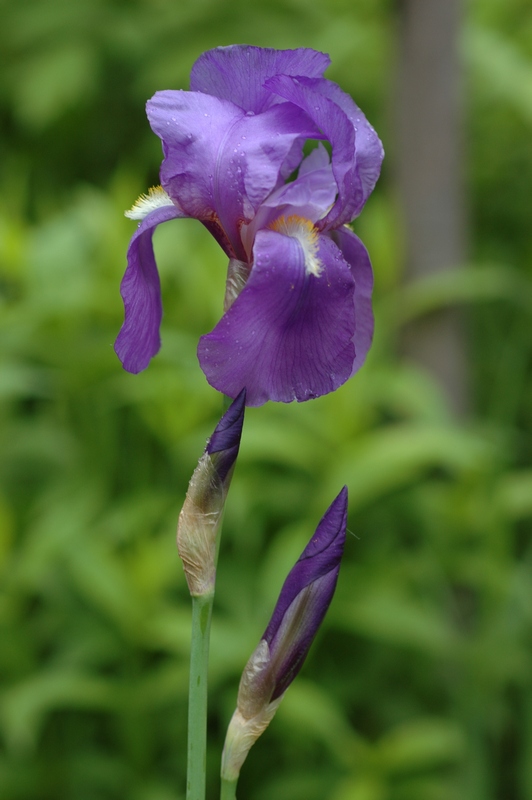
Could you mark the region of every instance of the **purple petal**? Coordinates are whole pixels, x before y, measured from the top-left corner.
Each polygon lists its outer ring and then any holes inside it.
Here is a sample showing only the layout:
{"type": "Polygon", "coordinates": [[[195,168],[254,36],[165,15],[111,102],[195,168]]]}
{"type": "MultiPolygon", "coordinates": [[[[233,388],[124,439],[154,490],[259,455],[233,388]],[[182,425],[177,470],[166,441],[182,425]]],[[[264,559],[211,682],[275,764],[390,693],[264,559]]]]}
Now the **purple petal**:
{"type": "MultiPolygon", "coordinates": [[[[229,254],[241,260],[248,259],[240,241],[240,224],[253,218],[256,209],[278,183],[280,171],[295,142],[303,137],[321,137],[320,133],[305,112],[289,103],[274,106],[261,114],[249,116],[231,102],[197,92],[166,91],[157,93],[148,104],[148,115],[153,129],[163,140],[165,157],[161,170],[161,181],[168,194],[175,199],[188,215],[209,223],[218,223],[231,244],[229,254]]],[[[223,236],[217,236],[218,240],[224,246],[223,236]]]]}
{"type": "Polygon", "coordinates": [[[207,445],[206,452],[211,454],[234,447],[239,443],[241,436],[245,406],[246,392],[244,388],[237,397],[231,404],[218,423],[207,445]]]}
{"type": "Polygon", "coordinates": [[[235,464],[238,455],[244,419],[246,392],[244,388],[231,404],[220,420],[207,444],[206,451],[212,458],[218,477],[223,484],[225,482],[228,474],[235,464]]]}
{"type": "Polygon", "coordinates": [[[337,244],[350,268],[355,281],[355,292],[354,296],[355,308],[355,333],[354,337],[355,355],[351,375],[358,371],[363,364],[372,343],[374,327],[374,320],[372,308],[373,273],[368,252],[359,238],[345,225],[337,230],[330,233],[331,237],[337,244]]]}
{"type": "Polygon", "coordinates": [[[324,147],[320,144],[309,156],[302,161],[297,178],[274,191],[264,202],[259,214],[266,207],[271,215],[272,208],[277,210],[276,217],[281,213],[285,215],[295,214],[310,220],[315,223],[323,217],[334,203],[338,189],[333,174],[328,154],[324,147]]]}
{"type": "Polygon", "coordinates": [[[260,230],[256,236],[252,271],[244,289],[211,333],[201,337],[198,349],[200,364],[210,384],[228,396],[235,397],[245,385],[247,392],[247,406],[261,405],[269,399],[283,402],[304,401],[333,391],[349,378],[355,353],[352,340],[355,332],[354,282],[350,269],[335,244],[326,236],[319,236],[318,256],[323,266],[321,276],[306,273],[304,251],[298,240],[272,230],[260,230]]]}
{"type": "Polygon", "coordinates": [[[241,232],[242,239],[249,250],[257,231],[268,226],[278,217],[295,215],[311,221],[315,223],[324,216],[334,202],[337,192],[337,186],[333,176],[328,154],[321,144],[301,163],[298,176],[295,180],[282,185],[268,196],[261,205],[256,215],[250,224],[242,227],[241,232]]]}
{"type": "MultiPolygon", "coordinates": [[[[312,82],[314,91],[318,91],[333,100],[347,115],[354,127],[356,133],[355,146],[356,153],[355,160],[355,169],[361,185],[361,198],[355,212],[355,217],[359,214],[367,199],[373,190],[378,179],[384,154],[383,146],[376,132],[360,109],[348,94],[342,91],[338,85],[326,79],[312,82]]],[[[346,219],[341,222],[351,221],[346,219]]]]}
{"type": "MultiPolygon", "coordinates": [[[[228,148],[229,162],[241,160],[245,194],[254,212],[278,184],[282,167],[292,154],[294,143],[305,138],[321,138],[321,133],[304,111],[290,103],[284,103],[273,107],[258,115],[245,117],[232,133],[228,148]]],[[[227,183],[221,182],[220,190],[228,192],[227,183]]]]}
{"type": "Polygon", "coordinates": [[[330,57],[323,53],[303,48],[292,50],[277,50],[246,45],[236,45],[227,47],[220,47],[203,53],[192,66],[190,90],[203,92],[224,99],[230,100],[246,111],[260,113],[274,103],[280,102],[264,86],[264,82],[270,77],[277,74],[296,75],[306,75],[310,77],[321,77],[330,63],[330,57]]]}
{"type": "Polygon", "coordinates": [[[295,170],[299,168],[303,158],[303,150],[306,139],[304,138],[300,138],[295,140],[291,148],[284,161],[279,174],[279,185],[282,186],[290,177],[295,170]]]}
{"type": "Polygon", "coordinates": [[[268,87],[286,99],[306,110],[330,142],[332,146],[332,169],[338,188],[338,198],[328,217],[336,219],[342,211],[343,222],[352,218],[351,212],[356,203],[356,188],[353,184],[355,151],[355,132],[352,124],[344,111],[332,100],[312,90],[305,78],[292,78],[285,76],[276,76],[266,82],[268,87]]]}
{"type": "Polygon", "coordinates": [[[275,674],[274,678],[275,688],[270,703],[282,694],[300,669],[332,599],[335,590],[345,542],[347,519],[347,490],[345,486],[325,513],[314,535],[285,581],[271,619],[262,638],[268,643],[275,674]]]}
{"type": "MultiPolygon", "coordinates": [[[[234,231],[235,223],[230,224],[231,232],[223,229],[223,224],[218,219],[215,192],[215,174],[219,164],[219,154],[229,131],[243,115],[242,110],[228,101],[193,92],[168,90],[156,93],[147,104],[147,112],[152,130],[162,139],[164,156],[160,174],[162,184],[167,192],[189,216],[204,221],[227,253],[242,258],[243,254],[235,251],[239,240],[234,231]],[[228,248],[227,238],[233,247],[228,248]]],[[[231,204],[227,213],[237,221],[242,204],[242,196],[236,196],[231,180],[231,204]]]]}
{"type": "Polygon", "coordinates": [[[160,336],[159,331],[162,315],[162,307],[159,276],[157,270],[153,249],[152,238],[155,227],[163,222],[186,216],[176,206],[165,206],[150,212],[139,225],[130,242],[127,255],[128,263],[120,288],[125,310],[125,319],[115,343],[115,351],[127,371],[137,373],[146,368],[152,358],[160,348],[160,336]]]}
{"type": "Polygon", "coordinates": [[[266,85],[273,91],[306,111],[330,142],[332,146],[332,168],[338,187],[338,197],[335,204],[320,226],[324,230],[340,225],[351,220],[359,214],[378,176],[383,155],[382,147],[376,133],[350,98],[333,83],[324,79],[315,79],[304,77],[293,78],[279,75],[268,80],[266,85]]]}

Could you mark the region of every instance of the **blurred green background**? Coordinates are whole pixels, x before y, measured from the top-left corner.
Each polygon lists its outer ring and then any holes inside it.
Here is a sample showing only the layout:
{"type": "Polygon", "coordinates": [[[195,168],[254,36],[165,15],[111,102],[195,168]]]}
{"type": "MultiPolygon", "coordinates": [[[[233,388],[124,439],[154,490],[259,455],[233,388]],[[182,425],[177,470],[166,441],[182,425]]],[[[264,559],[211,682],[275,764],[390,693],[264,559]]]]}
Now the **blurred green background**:
{"type": "Polygon", "coordinates": [[[376,338],[366,367],[335,394],[306,404],[249,409],[239,461],[227,506],[213,629],[208,797],[216,797],[219,756],[242,668],[261,635],[284,577],[342,484],[350,489],[350,530],[337,595],[305,667],[242,770],[241,800],[528,800],[532,797],[532,336],[532,11],[528,0],[470,0],[464,10],[461,34],[469,244],[468,268],[405,285],[404,232],[394,179],[393,103],[399,4],[382,0],[272,0],[254,5],[234,0],[2,0],[0,97],[3,155],[0,161],[0,799],[8,800],[178,800],[184,797],[189,602],[174,544],[175,524],[189,477],[221,410],[220,397],[207,384],[195,358],[196,340],[220,318],[226,264],[222,253],[199,223],[180,220],[157,231],[156,248],[164,292],[163,350],[146,371],[136,377],[123,372],[111,348],[123,314],[118,288],[133,224],[122,216],[140,193],[159,181],[160,144],[145,121],[144,101],[160,88],[187,88],[190,66],[203,49],[238,42],[278,47],[312,46],[332,54],[329,76],[352,94],[380,133],[388,154],[380,184],[355,227],[371,252],[376,276],[376,338]],[[463,311],[471,412],[457,421],[446,395],[428,372],[397,352],[402,330],[433,311],[459,305],[463,311]]]}

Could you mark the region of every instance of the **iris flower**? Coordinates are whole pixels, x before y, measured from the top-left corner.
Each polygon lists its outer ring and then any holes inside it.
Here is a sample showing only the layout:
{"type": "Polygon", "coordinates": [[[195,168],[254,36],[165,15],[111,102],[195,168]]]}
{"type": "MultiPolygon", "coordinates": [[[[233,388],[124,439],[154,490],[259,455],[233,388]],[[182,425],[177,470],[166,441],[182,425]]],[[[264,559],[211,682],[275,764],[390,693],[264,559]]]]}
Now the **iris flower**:
{"type": "Polygon", "coordinates": [[[151,129],[162,139],[164,158],[160,173],[161,185],[139,199],[128,215],[140,222],[128,248],[128,265],[121,285],[126,317],[114,347],[126,370],[136,373],[144,369],[160,348],[161,292],[151,237],[156,226],[173,218],[195,218],[204,224],[230,259],[223,316],[211,332],[201,337],[198,348],[199,362],[211,386],[233,398],[245,387],[248,405],[256,406],[268,401],[303,401],[334,391],[361,367],[371,343],[373,328],[371,305],[372,271],[366,248],[346,225],[360,213],[378,178],[383,152],[379,137],[350,97],[322,75],[330,62],[328,55],[308,49],[277,50],[238,45],[210,50],[199,57],[191,71],[191,91],[169,90],[157,92],[146,106],[151,129]],[[317,145],[308,152],[308,140],[317,145]]]}

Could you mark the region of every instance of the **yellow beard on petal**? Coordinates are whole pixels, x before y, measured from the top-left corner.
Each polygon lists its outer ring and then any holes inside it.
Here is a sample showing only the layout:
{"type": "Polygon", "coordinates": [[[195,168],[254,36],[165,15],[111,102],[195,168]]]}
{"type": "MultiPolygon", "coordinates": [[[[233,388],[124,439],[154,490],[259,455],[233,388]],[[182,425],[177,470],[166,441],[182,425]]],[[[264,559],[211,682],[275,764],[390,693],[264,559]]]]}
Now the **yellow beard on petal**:
{"type": "Polygon", "coordinates": [[[141,194],[131,209],[125,212],[125,216],[131,219],[141,221],[151,212],[157,208],[174,205],[171,199],[162,186],[157,186],[149,189],[148,194],[141,194]]]}
{"type": "Polygon", "coordinates": [[[305,268],[307,273],[319,277],[323,268],[318,256],[318,232],[312,222],[306,218],[295,215],[282,216],[273,221],[268,227],[272,230],[298,240],[303,250],[305,262],[305,268]]]}

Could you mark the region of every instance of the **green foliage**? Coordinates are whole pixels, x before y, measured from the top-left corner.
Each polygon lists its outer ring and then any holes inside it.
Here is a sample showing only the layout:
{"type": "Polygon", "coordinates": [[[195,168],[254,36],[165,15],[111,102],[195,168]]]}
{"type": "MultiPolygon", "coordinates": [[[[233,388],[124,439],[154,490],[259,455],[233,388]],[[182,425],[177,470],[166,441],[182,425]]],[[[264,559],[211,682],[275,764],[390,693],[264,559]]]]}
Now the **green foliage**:
{"type": "MultiPolygon", "coordinates": [[[[254,7],[217,0],[78,0],[3,0],[0,41],[6,61],[0,77],[1,120],[10,157],[1,161],[0,223],[0,797],[4,800],[175,800],[183,799],[190,605],[174,542],[176,520],[190,475],[221,410],[221,399],[206,383],[194,357],[197,340],[219,317],[226,264],[220,251],[199,223],[176,221],[155,234],[165,300],[164,349],[144,374],[124,374],[111,348],[123,315],[118,289],[132,226],[121,214],[156,177],[160,149],[144,118],[143,103],[155,89],[186,86],[191,63],[204,48],[237,40],[280,47],[306,44],[332,52],[331,76],[355,96],[388,143],[386,100],[391,93],[394,22],[392,3],[282,0],[254,7]]],[[[530,76],[532,69],[532,15],[527,3],[478,0],[469,6],[463,42],[468,66],[472,263],[445,277],[401,286],[401,228],[386,177],[356,226],[373,256],[377,282],[375,346],[364,370],[334,395],[307,404],[250,409],[225,518],[212,640],[209,793],[216,798],[219,755],[242,667],[263,631],[280,586],[327,505],[345,482],[350,490],[350,531],[337,596],[308,662],[243,769],[239,793],[250,800],[526,800],[532,796],[532,538],[532,445],[530,183],[530,76]],[[431,378],[395,357],[394,344],[403,325],[435,309],[459,303],[467,312],[475,415],[458,424],[431,378]]]]}

